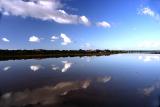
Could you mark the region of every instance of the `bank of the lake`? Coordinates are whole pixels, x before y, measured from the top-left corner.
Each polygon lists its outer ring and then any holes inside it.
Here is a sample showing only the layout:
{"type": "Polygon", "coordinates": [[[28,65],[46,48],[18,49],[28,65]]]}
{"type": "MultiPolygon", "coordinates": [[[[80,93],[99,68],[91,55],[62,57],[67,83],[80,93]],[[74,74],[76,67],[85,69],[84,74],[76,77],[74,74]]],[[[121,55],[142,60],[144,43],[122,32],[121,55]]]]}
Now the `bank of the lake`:
{"type": "Polygon", "coordinates": [[[89,56],[106,56],[114,54],[131,53],[139,53],[160,54],[160,51],[154,50],[155,51],[151,50],[153,51],[145,50],[97,50],[99,49],[95,50],[80,50],[82,49],[78,50],[49,50],[38,49],[34,50],[0,50],[0,60],[19,59],[24,59],[41,58],[49,58],[54,57],[52,58],[65,57],[73,57],[80,56],[78,57],[89,56]]]}

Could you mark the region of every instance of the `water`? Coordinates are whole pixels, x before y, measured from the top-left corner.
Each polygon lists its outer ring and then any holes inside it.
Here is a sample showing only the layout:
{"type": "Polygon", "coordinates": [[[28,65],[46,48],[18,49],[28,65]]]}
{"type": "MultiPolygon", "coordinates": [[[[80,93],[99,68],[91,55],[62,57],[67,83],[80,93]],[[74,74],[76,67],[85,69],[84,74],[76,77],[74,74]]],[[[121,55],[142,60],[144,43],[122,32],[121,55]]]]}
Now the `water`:
{"type": "Polygon", "coordinates": [[[19,60],[0,61],[0,107],[160,107],[160,55],[148,54],[120,54],[116,55],[95,57],[76,57],[39,59],[19,60]]]}

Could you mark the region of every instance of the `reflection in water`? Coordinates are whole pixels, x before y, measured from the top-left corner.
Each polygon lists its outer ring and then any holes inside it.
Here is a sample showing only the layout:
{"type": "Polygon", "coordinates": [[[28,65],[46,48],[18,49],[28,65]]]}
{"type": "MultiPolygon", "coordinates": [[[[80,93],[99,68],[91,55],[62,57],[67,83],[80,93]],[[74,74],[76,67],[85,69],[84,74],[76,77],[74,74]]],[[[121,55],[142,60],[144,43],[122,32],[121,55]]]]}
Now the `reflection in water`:
{"type": "Polygon", "coordinates": [[[92,57],[81,57],[81,59],[87,60],[85,61],[89,63],[90,61],[91,63],[92,58],[93,59],[93,55],[92,57]]]}
{"type": "MultiPolygon", "coordinates": [[[[61,72],[66,72],[70,67],[71,69],[71,67],[73,63],[66,61],[62,61],[62,62],[64,65],[62,69],[61,68],[61,72]]],[[[34,72],[39,70],[42,66],[40,65],[31,65],[30,68],[33,72],[34,70],[34,72]]],[[[60,67],[57,66],[53,64],[51,66],[53,71],[54,70],[55,71],[60,70],[60,67]]],[[[9,68],[7,69],[6,67],[7,71],[9,68]]]]}
{"type": "Polygon", "coordinates": [[[12,66],[7,66],[3,68],[3,71],[8,71],[11,67],[12,66]]]}
{"type": "Polygon", "coordinates": [[[72,65],[72,63],[67,61],[62,61],[63,64],[64,62],[64,66],[61,71],[62,72],[66,72],[72,65]]]}
{"type": "Polygon", "coordinates": [[[18,106],[22,106],[30,104],[37,104],[39,103],[43,105],[53,104],[59,102],[59,100],[58,100],[60,95],[66,95],[69,91],[75,91],[73,90],[83,89],[83,84],[85,84],[85,82],[89,82],[86,80],[85,81],[75,82],[61,82],[54,86],[46,86],[42,88],[38,88],[33,90],[29,90],[27,89],[21,92],[17,92],[13,93],[12,92],[4,94],[1,98],[0,105],[0,106],[5,107],[10,107],[11,105],[18,106]],[[66,94],[64,94],[65,92],[66,94]]]}
{"type": "Polygon", "coordinates": [[[100,82],[105,83],[111,80],[112,79],[111,76],[104,76],[106,77],[101,77],[97,78],[97,81],[100,82]]]}
{"type": "Polygon", "coordinates": [[[62,61],[62,62],[64,65],[62,69],[59,69],[61,68],[53,64],[50,66],[52,66],[52,70],[56,71],[59,70],[62,72],[66,72],[70,67],[71,69],[71,67],[73,63],[66,61],[62,61]]]}
{"type": "Polygon", "coordinates": [[[155,90],[160,88],[160,81],[159,81],[154,84],[150,86],[143,89],[143,94],[147,96],[148,96],[154,92],[155,90]]]}
{"type": "Polygon", "coordinates": [[[27,60],[5,61],[1,61],[0,64],[1,69],[0,76],[0,107],[57,107],[55,106],[62,107],[66,106],[69,107],[88,107],[92,105],[96,107],[118,107],[116,106],[129,107],[133,106],[136,107],[159,107],[157,106],[152,106],[154,102],[158,103],[158,99],[157,99],[160,94],[160,82],[159,78],[160,72],[160,63],[158,62],[160,59],[160,55],[139,54],[140,56],[136,54],[132,55],[123,54],[120,56],[114,55],[108,56],[96,57],[93,59],[91,59],[91,63],[86,62],[87,57],[83,57],[83,60],[78,57],[70,58],[52,58],[37,60],[27,60]],[[34,71],[43,71],[41,72],[36,72],[32,73],[31,70],[34,71]],[[151,61],[144,64],[142,61],[151,61]],[[2,72],[7,70],[12,72],[2,72]],[[72,72],[67,72],[67,70],[70,71],[72,72]]]}
{"type": "Polygon", "coordinates": [[[59,67],[55,65],[50,65],[52,66],[52,70],[56,71],[60,69],[59,67]]]}
{"type": "Polygon", "coordinates": [[[160,56],[158,55],[142,55],[144,56],[140,55],[142,56],[138,56],[138,59],[145,61],[143,62],[156,61],[160,61],[160,56]]]}
{"type": "Polygon", "coordinates": [[[87,62],[91,62],[91,57],[87,57],[86,60],[87,62]]]}
{"type": "MultiPolygon", "coordinates": [[[[90,85],[92,81],[93,80],[85,80],[81,81],[73,81],[61,82],[57,84],[54,86],[46,86],[44,87],[31,90],[27,89],[23,91],[19,92],[10,92],[6,93],[1,96],[0,105],[0,107],[4,107],[19,106],[19,107],[24,106],[31,104],[33,105],[40,104],[45,106],[46,105],[52,105],[62,101],[61,97],[67,95],[70,91],[74,91],[82,89],[87,89],[90,85]]],[[[96,79],[98,83],[99,82],[103,82],[98,80],[105,80],[106,77],[100,77],[96,79]]],[[[107,80],[106,78],[107,81],[104,82],[107,82],[111,80],[111,79],[110,75],[107,80]]]]}
{"type": "Polygon", "coordinates": [[[33,72],[34,70],[34,72],[39,70],[41,66],[39,65],[31,65],[30,68],[33,72]]]}

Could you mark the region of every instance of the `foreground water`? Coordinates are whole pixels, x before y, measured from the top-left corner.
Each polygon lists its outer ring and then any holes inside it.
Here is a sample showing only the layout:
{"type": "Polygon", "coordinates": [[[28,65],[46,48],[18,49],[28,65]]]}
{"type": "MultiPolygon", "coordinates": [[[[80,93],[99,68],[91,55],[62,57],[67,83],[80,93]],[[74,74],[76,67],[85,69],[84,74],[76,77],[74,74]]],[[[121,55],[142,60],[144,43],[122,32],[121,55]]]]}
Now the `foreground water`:
{"type": "Polygon", "coordinates": [[[83,57],[81,58],[77,57],[69,58],[56,58],[40,59],[18,60],[0,61],[0,107],[159,107],[160,105],[160,55],[148,54],[120,54],[116,55],[96,57],[83,57]]]}

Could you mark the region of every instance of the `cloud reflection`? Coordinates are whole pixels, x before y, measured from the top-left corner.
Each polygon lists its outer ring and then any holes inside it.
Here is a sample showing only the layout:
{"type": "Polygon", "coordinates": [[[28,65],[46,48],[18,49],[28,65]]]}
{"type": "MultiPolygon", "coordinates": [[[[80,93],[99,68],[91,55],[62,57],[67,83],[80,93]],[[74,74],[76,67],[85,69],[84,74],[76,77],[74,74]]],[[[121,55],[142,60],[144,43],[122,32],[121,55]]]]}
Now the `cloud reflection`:
{"type": "Polygon", "coordinates": [[[105,83],[109,82],[112,78],[111,76],[106,76],[102,77],[98,77],[97,80],[99,82],[105,83]]]}
{"type": "Polygon", "coordinates": [[[33,72],[34,70],[34,72],[39,70],[41,66],[39,65],[31,65],[30,68],[33,72]]]}
{"type": "MultiPolygon", "coordinates": [[[[19,107],[23,106],[24,107],[30,105],[36,105],[38,104],[44,106],[50,105],[54,105],[60,103],[64,100],[62,97],[68,95],[68,93],[72,91],[72,92],[78,90],[84,90],[88,88],[91,84],[93,80],[89,79],[85,80],[77,81],[68,81],[60,82],[55,85],[51,86],[45,86],[41,88],[31,89],[33,90],[25,89],[24,91],[14,92],[10,92],[3,94],[0,98],[0,107],[9,107],[14,106],[19,107]]],[[[106,76],[102,77],[98,77],[95,82],[100,82],[105,83],[110,81],[111,80],[111,76],[106,76]]]]}
{"type": "Polygon", "coordinates": [[[54,86],[46,86],[44,87],[31,90],[27,89],[23,91],[19,92],[12,93],[12,92],[7,93],[3,95],[2,96],[0,102],[0,107],[5,107],[18,106],[18,107],[27,105],[32,104],[32,105],[37,104],[48,105],[57,103],[61,101],[60,98],[61,95],[66,95],[71,91],[73,91],[81,89],[85,89],[89,86],[91,81],[89,80],[86,80],[82,81],[75,81],[61,82],[57,84],[54,86]]]}
{"type": "Polygon", "coordinates": [[[140,60],[143,60],[145,62],[156,61],[160,61],[160,55],[142,55],[138,56],[139,61],[140,60]]]}
{"type": "Polygon", "coordinates": [[[11,66],[7,66],[3,68],[3,71],[7,71],[12,68],[11,67],[11,66]]]}
{"type": "Polygon", "coordinates": [[[52,66],[52,70],[56,71],[60,69],[59,67],[55,65],[50,65],[52,66]]]}
{"type": "Polygon", "coordinates": [[[70,69],[73,63],[72,63],[68,61],[62,61],[63,67],[62,68],[56,65],[52,64],[51,67],[53,68],[50,68],[54,71],[58,71],[65,72],[70,69]]]}
{"type": "Polygon", "coordinates": [[[150,86],[143,89],[142,91],[144,95],[148,96],[152,94],[156,89],[160,89],[160,81],[159,81],[154,84],[150,86]]]}
{"type": "Polygon", "coordinates": [[[71,67],[73,63],[66,61],[62,61],[63,64],[64,62],[64,66],[61,71],[62,72],[66,72],[70,67],[71,69],[71,67]]]}
{"type": "Polygon", "coordinates": [[[82,57],[80,58],[86,60],[86,62],[90,63],[93,58],[93,55],[92,57],[90,56],[91,57],[88,56],[86,57],[82,57]]]}

